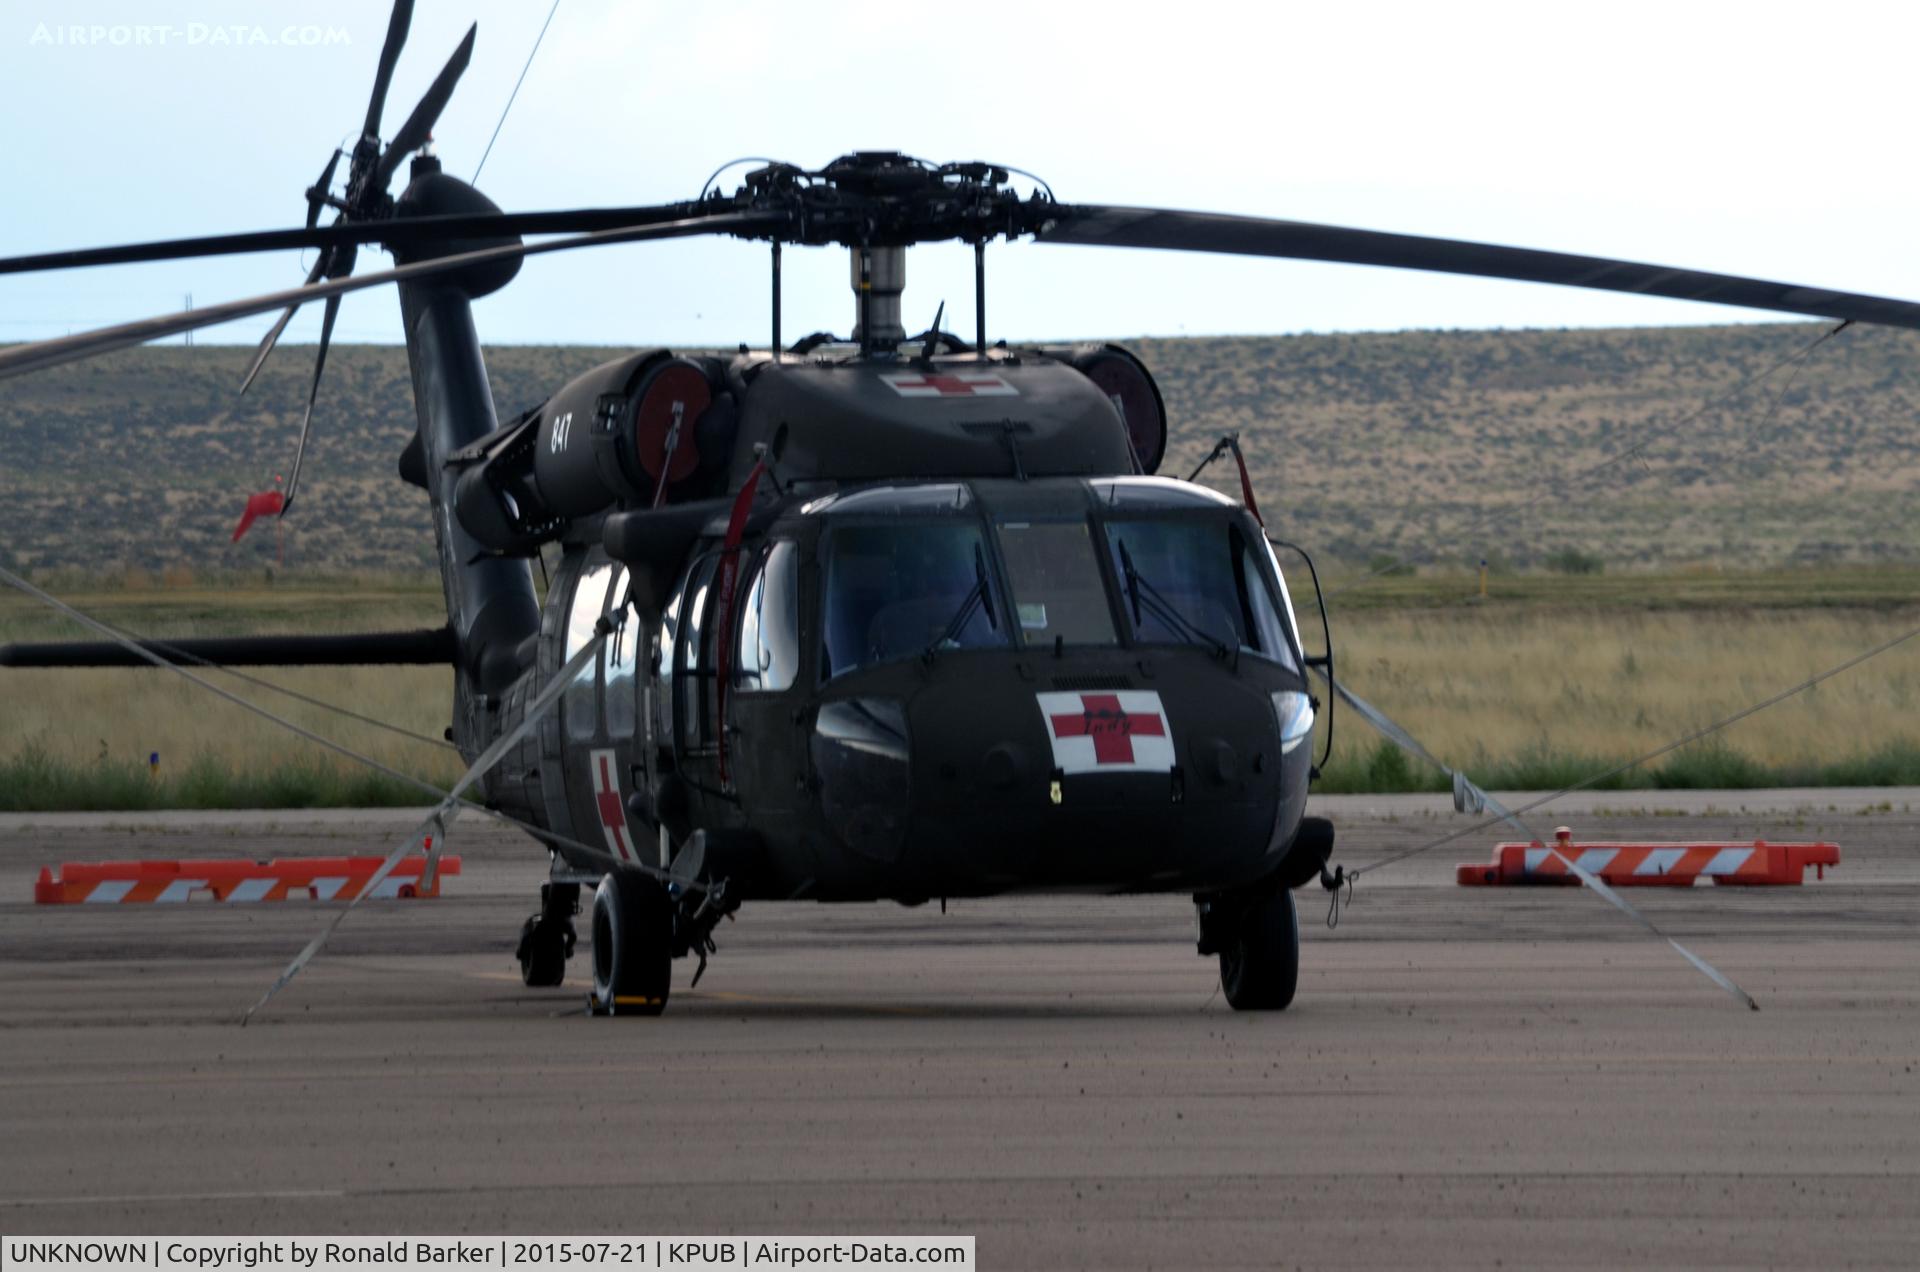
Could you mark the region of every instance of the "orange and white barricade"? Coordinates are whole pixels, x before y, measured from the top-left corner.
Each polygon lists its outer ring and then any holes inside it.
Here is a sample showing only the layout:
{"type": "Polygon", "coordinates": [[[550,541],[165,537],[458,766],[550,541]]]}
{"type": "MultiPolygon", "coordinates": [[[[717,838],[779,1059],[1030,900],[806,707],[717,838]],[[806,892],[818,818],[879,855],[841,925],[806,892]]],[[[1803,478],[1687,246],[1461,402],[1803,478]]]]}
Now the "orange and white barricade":
{"type": "Polygon", "coordinates": [[[1503,843],[1496,845],[1492,862],[1459,864],[1456,881],[1463,886],[1575,885],[1580,882],[1569,861],[1613,886],[1690,886],[1703,877],[1718,885],[1771,886],[1802,884],[1804,871],[1811,866],[1822,879],[1825,867],[1839,864],[1840,848],[1833,843],[1705,842],[1677,843],[1574,842],[1569,828],[1557,828],[1554,843],[1503,843]]]}
{"type": "MultiPolygon", "coordinates": [[[[358,898],[383,862],[379,856],[278,859],[266,862],[223,860],[175,861],[166,860],[62,864],[59,875],[44,867],[35,886],[34,899],[37,904],[115,903],[165,903],[198,900],[238,903],[291,900],[346,901],[358,898]]],[[[441,857],[434,880],[423,882],[424,856],[405,859],[369,894],[370,898],[438,897],[440,877],[460,874],[460,857],[441,857]]]]}

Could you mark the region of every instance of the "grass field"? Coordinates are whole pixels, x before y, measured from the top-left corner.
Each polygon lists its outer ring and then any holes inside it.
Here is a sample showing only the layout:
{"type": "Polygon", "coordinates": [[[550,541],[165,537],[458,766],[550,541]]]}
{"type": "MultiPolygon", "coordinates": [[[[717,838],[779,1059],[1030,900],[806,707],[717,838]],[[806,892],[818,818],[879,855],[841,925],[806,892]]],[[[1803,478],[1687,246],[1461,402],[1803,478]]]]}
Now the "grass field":
{"type": "MultiPolygon", "coordinates": [[[[1345,683],[1400,721],[1437,754],[1491,788],[1554,788],[1658,747],[1919,625],[1920,569],[1864,567],[1803,572],[1494,577],[1485,601],[1468,575],[1328,579],[1338,667],[1345,683]]],[[[0,809],[419,804],[418,791],[362,770],[163,671],[0,671],[0,809]]],[[[1613,785],[1721,786],[1920,783],[1920,638],[1613,785]]],[[[441,619],[438,585],[426,577],[318,581],[291,585],[67,591],[66,597],[91,614],[149,636],[359,630],[436,625],[441,619]]],[[[448,722],[451,673],[435,668],[260,670],[262,678],[437,739],[448,722]]],[[[211,672],[205,674],[309,727],[417,777],[446,784],[461,768],[452,750],[350,721],[211,672]]],[[[1326,791],[1438,789],[1438,775],[1381,743],[1351,712],[1339,711],[1326,791]]],[[[67,621],[12,595],[0,602],[0,641],[80,637],[67,621]]],[[[1311,646],[1317,643],[1310,594],[1297,596],[1311,646]]]]}
{"type": "MultiPolygon", "coordinates": [[[[1821,609],[1607,610],[1529,606],[1411,612],[1377,610],[1354,618],[1336,633],[1341,681],[1388,713],[1437,755],[1489,787],[1537,789],[1564,785],[1692,733],[1920,624],[1920,611],[1821,609]]],[[[1920,700],[1920,638],[1747,720],[1653,769],[1612,785],[1725,786],[1920,780],[1920,734],[1913,717],[1920,700]],[[1875,779],[1869,760],[1887,773],[1875,779]]],[[[1365,724],[1349,713],[1336,717],[1336,754],[1328,789],[1368,790],[1438,782],[1438,774],[1384,756],[1365,724]]]]}
{"type": "MultiPolygon", "coordinates": [[[[1358,573],[1326,580],[1339,674],[1348,687],[1384,710],[1442,759],[1490,789],[1549,789],[1570,785],[1702,729],[1920,625],[1920,570],[1892,566],[1733,572],[1697,569],[1665,573],[1574,576],[1539,574],[1491,577],[1483,599],[1477,578],[1463,574],[1396,577],[1358,573]]],[[[1911,715],[1920,689],[1920,637],[1670,756],[1607,780],[1606,787],[1748,787],[1774,785],[1875,785],[1920,782],[1920,732],[1911,715]]],[[[1383,742],[1351,712],[1336,712],[1336,746],[1321,788],[1330,792],[1443,788],[1443,775],[1383,742]]],[[[1313,628],[1307,598],[1298,596],[1304,628],[1313,628]]]]}
{"type": "MultiPolygon", "coordinates": [[[[0,812],[55,808],[242,807],[416,805],[427,801],[419,790],[351,763],[167,672],[156,669],[4,670],[0,678],[0,812]]],[[[278,586],[52,590],[87,614],[145,637],[401,629],[444,623],[438,582],[429,577],[321,580],[278,586]]],[[[437,740],[448,725],[452,672],[432,666],[247,670],[248,674],[437,740]]],[[[424,780],[449,785],[463,767],[450,747],[401,737],[212,671],[195,672],[353,749],[424,780]]],[[[0,641],[94,639],[93,634],[15,594],[0,600],[0,641]]]]}

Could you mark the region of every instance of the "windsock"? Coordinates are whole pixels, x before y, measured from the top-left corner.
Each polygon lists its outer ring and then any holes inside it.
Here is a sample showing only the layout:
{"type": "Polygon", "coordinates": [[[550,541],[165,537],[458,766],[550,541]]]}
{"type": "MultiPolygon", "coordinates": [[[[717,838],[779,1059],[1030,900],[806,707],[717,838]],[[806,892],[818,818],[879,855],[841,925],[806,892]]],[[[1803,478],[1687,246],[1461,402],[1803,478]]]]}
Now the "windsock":
{"type": "Polygon", "coordinates": [[[278,515],[284,508],[284,496],[282,491],[277,489],[249,495],[243,514],[232,536],[232,541],[237,543],[258,517],[278,515]]]}

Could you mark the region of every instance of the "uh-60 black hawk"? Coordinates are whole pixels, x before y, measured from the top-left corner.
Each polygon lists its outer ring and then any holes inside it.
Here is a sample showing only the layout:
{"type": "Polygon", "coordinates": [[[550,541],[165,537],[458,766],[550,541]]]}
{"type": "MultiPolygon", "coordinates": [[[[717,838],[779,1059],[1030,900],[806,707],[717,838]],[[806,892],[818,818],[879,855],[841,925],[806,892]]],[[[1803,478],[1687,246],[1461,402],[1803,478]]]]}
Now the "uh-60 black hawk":
{"type": "MultiPolygon", "coordinates": [[[[997,238],[1337,261],[1547,282],[1920,328],[1920,305],[1757,280],[1523,249],[1240,216],[1064,203],[1041,185],[1021,196],[1003,166],[855,152],[812,171],[776,163],[753,170],[735,192],[660,206],[508,214],[420,150],[466,63],[473,31],[389,145],[378,140],[383,101],[410,12],[396,5],[361,138],[336,191],[337,151],[308,195],[306,227],[0,260],[1,273],[300,247],[320,252],[303,288],[0,352],[0,375],[15,374],[253,314],[286,311],[259,350],[263,359],[295,306],[325,301],[315,391],[342,293],[397,283],[418,417],[397,469],[431,501],[449,624],[438,632],[173,643],[166,655],[236,664],[442,661],[457,673],[451,737],[471,763],[497,739],[524,734],[483,777],[484,802],[526,826],[552,850],[552,875],[518,945],[528,985],[562,982],[583,887],[592,885],[593,1005],[608,1013],[657,1014],[666,1004],[674,958],[709,953],[717,921],[752,900],[921,901],[1033,891],[1191,894],[1233,1008],[1285,1008],[1296,990],[1298,935],[1291,889],[1326,875],[1333,828],[1306,814],[1316,707],[1307,657],[1279,561],[1252,510],[1191,482],[1157,476],[1168,432],[1160,394],[1139,359],[1109,344],[1025,349],[987,342],[984,248],[997,238]],[[595,368],[503,423],[491,398],[470,302],[511,282],[524,255],[711,233],[771,243],[772,341],[725,357],[647,349],[595,368]],[[850,338],[814,335],[786,348],[780,334],[780,252],[794,245],[846,248],[857,309],[850,338]],[[975,246],[975,339],[906,331],[901,317],[908,247],[952,239],[975,246]],[[380,244],[398,268],[353,277],[355,249],[380,244]],[[573,663],[554,710],[522,729],[546,686],[573,663]],[[546,547],[560,562],[541,603],[529,562],[546,547]],[[389,183],[412,155],[408,184],[396,199],[389,183]]],[[[13,666],[136,662],[124,648],[89,645],[7,650],[13,666]]]]}

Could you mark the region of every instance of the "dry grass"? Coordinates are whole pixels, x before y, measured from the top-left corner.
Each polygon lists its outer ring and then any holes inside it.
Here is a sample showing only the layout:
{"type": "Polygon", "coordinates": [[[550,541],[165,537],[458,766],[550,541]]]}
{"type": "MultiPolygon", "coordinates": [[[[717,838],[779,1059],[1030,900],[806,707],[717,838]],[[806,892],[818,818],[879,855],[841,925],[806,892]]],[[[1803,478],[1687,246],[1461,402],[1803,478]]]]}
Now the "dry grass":
{"type": "MultiPolygon", "coordinates": [[[[1335,628],[1340,676],[1356,693],[1380,706],[1443,759],[1472,770],[1530,755],[1571,755],[1625,759],[1646,752],[1735,712],[1920,624],[1920,609],[1890,612],[1843,610],[1572,611],[1529,606],[1362,613],[1335,628]]],[[[1920,738],[1913,714],[1920,697],[1920,638],[1729,729],[1721,737],[1733,750],[1770,767],[1811,766],[1920,738]]],[[[1375,736],[1349,712],[1336,729],[1337,754],[1353,757],[1372,750],[1375,736]]]]}
{"type": "MultiPolygon", "coordinates": [[[[160,671],[103,669],[80,671],[8,671],[7,713],[0,723],[0,757],[33,747],[53,760],[75,765],[105,761],[143,764],[157,751],[163,773],[170,774],[207,758],[236,771],[255,771],[320,762],[344,769],[356,766],[172,674],[160,671]]],[[[249,669],[249,674],[433,738],[440,738],[451,714],[452,672],[445,668],[374,667],[311,669],[249,669]]],[[[275,694],[216,672],[196,672],[291,720],[395,768],[446,784],[463,770],[452,749],[408,739],[275,694]]]]}
{"type": "MultiPolygon", "coordinates": [[[[0,673],[0,762],[32,751],[65,768],[142,766],[158,751],[163,778],[177,776],[200,764],[248,776],[299,766],[350,772],[358,767],[170,673],[155,669],[9,670],[0,673]]],[[[61,594],[82,611],[147,637],[280,632],[329,632],[434,626],[444,621],[437,584],[407,578],[260,588],[119,589],[61,594]]],[[[247,674],[436,739],[449,724],[452,671],[433,667],[247,669],[247,674]]],[[[343,718],[216,671],[195,672],[310,729],[405,772],[446,784],[462,769],[453,751],[343,718]]],[[[92,634],[16,595],[0,601],[0,641],[92,639],[92,634]]]]}

